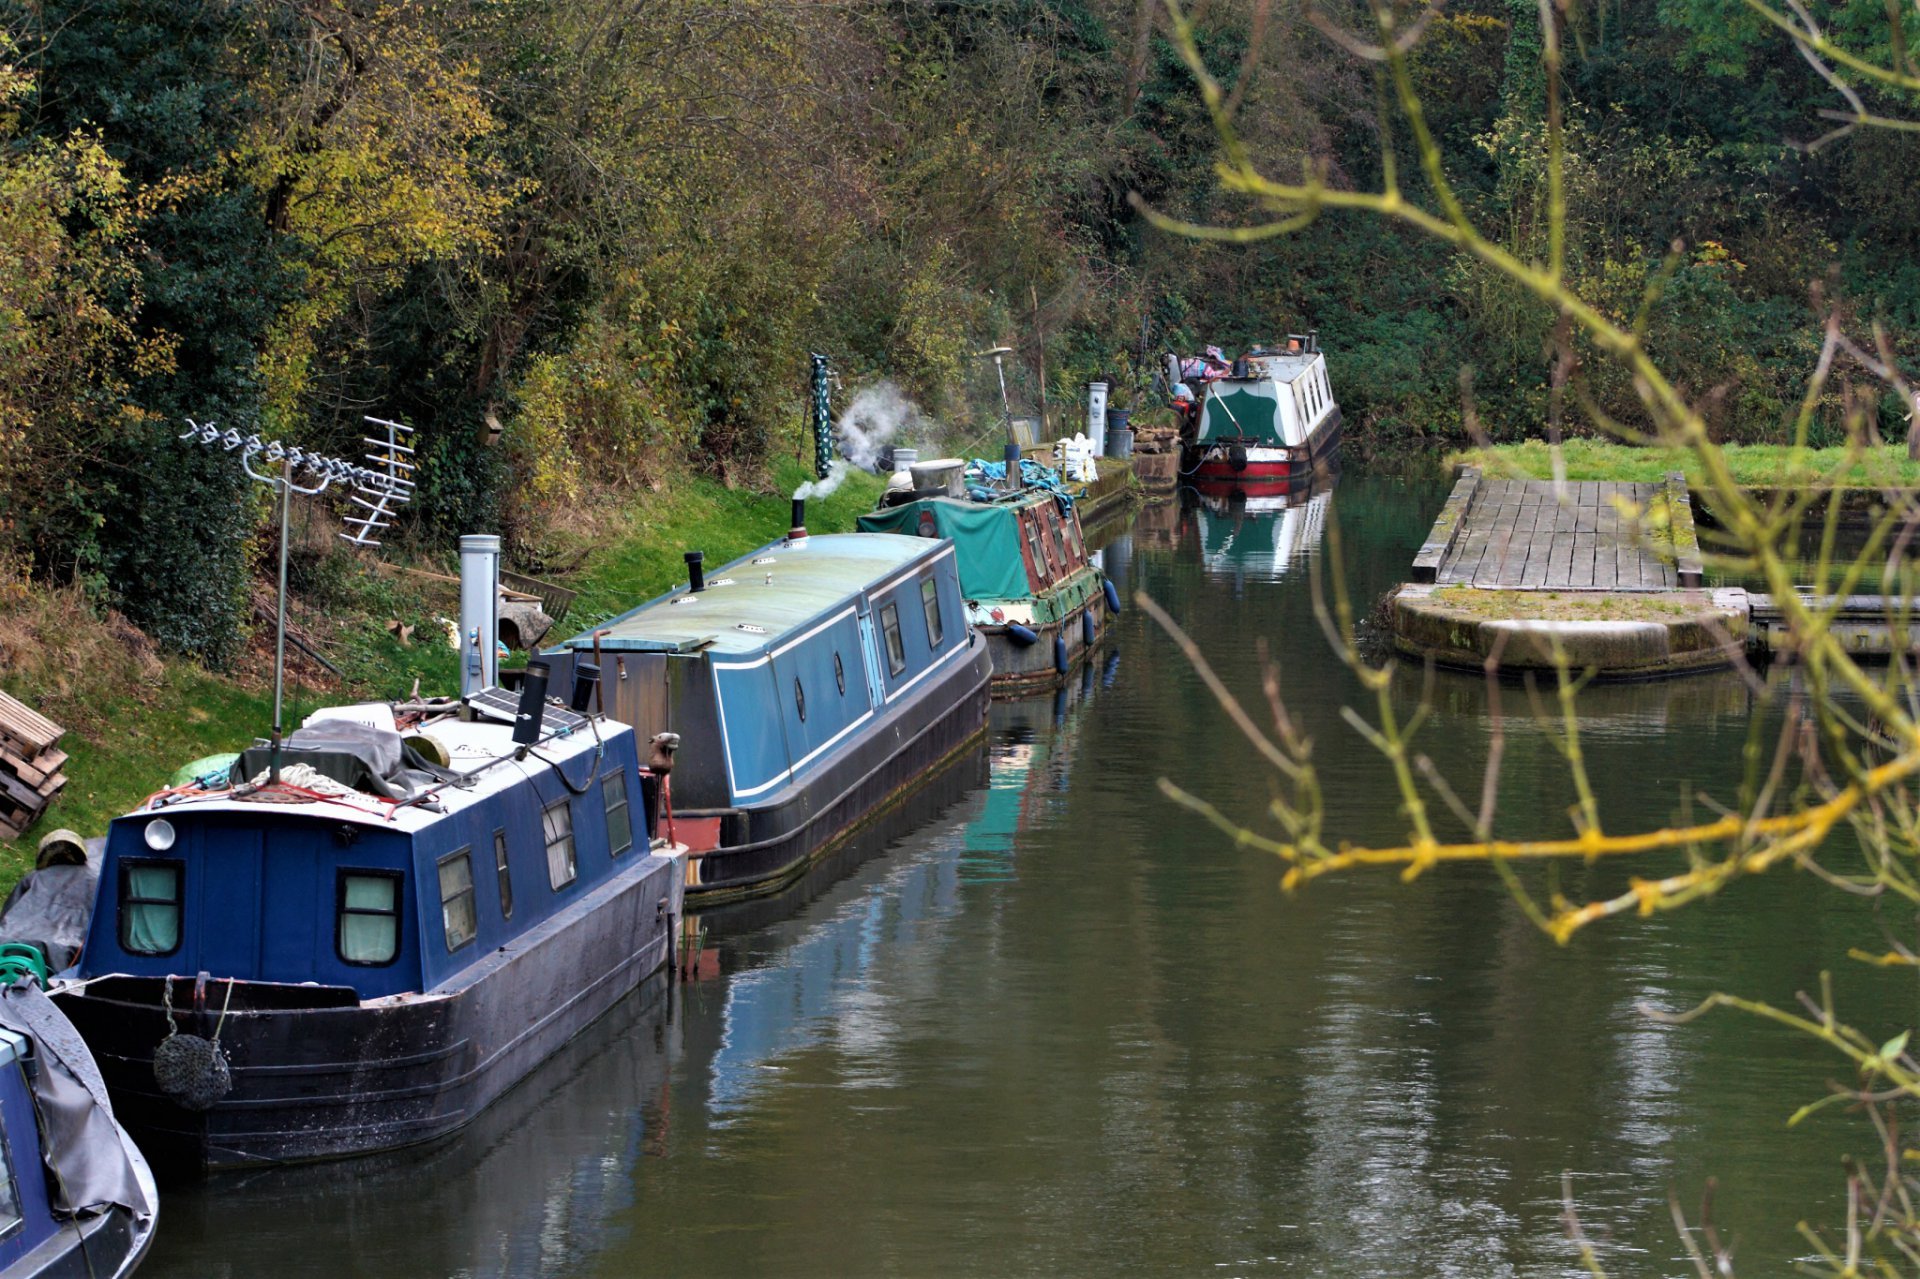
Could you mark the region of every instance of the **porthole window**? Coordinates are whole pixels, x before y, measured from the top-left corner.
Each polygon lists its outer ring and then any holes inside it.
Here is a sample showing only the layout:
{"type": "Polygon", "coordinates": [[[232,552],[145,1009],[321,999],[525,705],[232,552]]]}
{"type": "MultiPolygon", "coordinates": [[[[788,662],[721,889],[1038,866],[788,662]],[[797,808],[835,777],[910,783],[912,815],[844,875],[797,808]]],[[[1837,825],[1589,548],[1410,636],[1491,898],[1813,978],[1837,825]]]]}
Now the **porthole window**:
{"type": "Polygon", "coordinates": [[[438,862],[438,877],[443,913],[443,928],[448,951],[456,951],[473,941],[477,933],[477,925],[470,849],[462,849],[438,862]]]}
{"type": "Polygon", "coordinates": [[[804,723],[806,719],[806,705],[804,689],[800,680],[796,677],[794,681],[794,697],[799,720],[804,723]]]}
{"type": "Polygon", "coordinates": [[[846,680],[841,655],[836,651],[834,655],[834,670],[837,689],[840,695],[844,697],[846,690],[846,680]]]}
{"type": "Polygon", "coordinates": [[[183,863],[177,860],[127,859],[121,862],[119,923],[120,943],[129,954],[170,955],[180,947],[181,934],[183,863]]]}
{"type": "Polygon", "coordinates": [[[339,958],[349,964],[360,966],[382,966],[393,962],[399,951],[401,879],[392,872],[342,870],[339,875],[336,947],[339,958]]]}
{"type": "Polygon", "coordinates": [[[935,579],[927,578],[921,582],[921,593],[930,647],[937,649],[943,641],[943,627],[939,604],[937,586],[935,579]]]}

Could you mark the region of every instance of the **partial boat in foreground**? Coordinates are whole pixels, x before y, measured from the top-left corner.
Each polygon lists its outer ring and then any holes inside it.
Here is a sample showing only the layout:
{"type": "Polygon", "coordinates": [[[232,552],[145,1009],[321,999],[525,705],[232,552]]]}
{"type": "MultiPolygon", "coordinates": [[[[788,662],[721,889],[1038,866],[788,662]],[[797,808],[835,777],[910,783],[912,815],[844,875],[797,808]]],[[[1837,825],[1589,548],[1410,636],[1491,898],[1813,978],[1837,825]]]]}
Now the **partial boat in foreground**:
{"type": "Polygon", "coordinates": [[[688,553],[689,582],[544,654],[559,679],[572,663],[591,661],[605,673],[600,693],[611,716],[649,735],[676,733],[684,745],[673,762],[665,821],[674,838],[690,848],[686,895],[704,905],[776,890],[791,882],[846,835],[980,738],[985,728],[989,667],[986,647],[969,628],[951,542],[881,534],[807,535],[802,502],[796,501],[790,534],[706,574],[700,552],[688,553]]]}
{"type": "Polygon", "coordinates": [[[117,1121],[97,1069],[75,1029],[30,979],[0,990],[0,1279],[107,1279],[131,1274],[145,1255],[156,1227],[158,1198],[151,1172],[139,1149],[117,1121]]]}
{"type": "Polygon", "coordinates": [[[1225,367],[1204,360],[1193,370],[1169,356],[1176,400],[1183,414],[1181,480],[1196,486],[1236,488],[1253,496],[1275,495],[1334,465],[1340,442],[1341,414],[1328,383],[1325,359],[1315,334],[1292,335],[1280,351],[1258,347],[1225,367]]]}
{"type": "Polygon", "coordinates": [[[1015,491],[956,484],[951,488],[890,494],[890,503],[858,520],[861,531],[952,540],[967,621],[983,635],[992,661],[992,683],[995,694],[1018,694],[1054,686],[1093,651],[1119,601],[1117,593],[1091,562],[1075,505],[1047,488],[1023,487],[1015,491]]]}

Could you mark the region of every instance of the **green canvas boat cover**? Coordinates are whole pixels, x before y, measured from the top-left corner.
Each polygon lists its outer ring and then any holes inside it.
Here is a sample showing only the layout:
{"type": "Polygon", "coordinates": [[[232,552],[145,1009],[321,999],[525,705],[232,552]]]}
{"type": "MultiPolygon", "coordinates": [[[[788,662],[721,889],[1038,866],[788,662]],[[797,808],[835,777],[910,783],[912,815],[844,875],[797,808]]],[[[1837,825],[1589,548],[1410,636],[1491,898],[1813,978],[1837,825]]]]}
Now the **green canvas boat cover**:
{"type": "Polygon", "coordinates": [[[932,513],[936,534],[954,541],[962,595],[969,600],[1021,600],[1033,595],[1022,556],[1020,528],[1017,516],[1020,503],[981,503],[948,498],[927,498],[876,511],[858,518],[860,532],[919,535],[922,512],[932,513]]]}
{"type": "Polygon", "coordinates": [[[1198,436],[1199,442],[1242,438],[1276,446],[1285,444],[1279,413],[1276,383],[1266,380],[1222,380],[1208,388],[1204,417],[1198,436]]]}

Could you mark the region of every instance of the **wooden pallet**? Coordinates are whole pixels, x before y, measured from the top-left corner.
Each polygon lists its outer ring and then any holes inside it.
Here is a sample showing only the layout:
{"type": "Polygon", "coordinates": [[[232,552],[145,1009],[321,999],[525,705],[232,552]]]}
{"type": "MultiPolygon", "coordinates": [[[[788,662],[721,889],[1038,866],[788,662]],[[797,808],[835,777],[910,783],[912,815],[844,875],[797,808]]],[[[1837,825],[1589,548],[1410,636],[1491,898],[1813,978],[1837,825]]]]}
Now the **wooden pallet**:
{"type": "Polygon", "coordinates": [[[16,839],[32,826],[68,781],[61,771],[69,756],[55,745],[66,730],[7,694],[0,692],[0,839],[16,839]]]}

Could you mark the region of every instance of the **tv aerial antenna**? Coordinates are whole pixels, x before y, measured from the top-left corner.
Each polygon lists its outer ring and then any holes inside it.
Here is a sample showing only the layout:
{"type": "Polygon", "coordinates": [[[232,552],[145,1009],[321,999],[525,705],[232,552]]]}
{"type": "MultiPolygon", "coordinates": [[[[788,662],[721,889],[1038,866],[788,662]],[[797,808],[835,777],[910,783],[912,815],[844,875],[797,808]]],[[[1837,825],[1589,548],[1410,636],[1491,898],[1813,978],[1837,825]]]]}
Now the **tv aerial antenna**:
{"type": "Polygon", "coordinates": [[[359,510],[345,520],[352,530],[337,535],[358,547],[380,546],[374,535],[391,526],[395,513],[413,497],[414,450],[402,440],[413,435],[413,428],[400,423],[368,416],[363,421],[383,434],[361,437],[368,450],[362,464],[228,429],[187,419],[189,428],[177,438],[231,453],[238,449],[240,465],[248,477],[275,490],[279,499],[279,551],[270,783],[279,782],[283,724],[289,512],[292,495],[315,496],[338,484],[351,489],[350,499],[359,510]]]}

